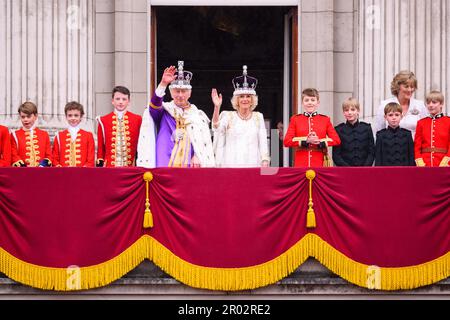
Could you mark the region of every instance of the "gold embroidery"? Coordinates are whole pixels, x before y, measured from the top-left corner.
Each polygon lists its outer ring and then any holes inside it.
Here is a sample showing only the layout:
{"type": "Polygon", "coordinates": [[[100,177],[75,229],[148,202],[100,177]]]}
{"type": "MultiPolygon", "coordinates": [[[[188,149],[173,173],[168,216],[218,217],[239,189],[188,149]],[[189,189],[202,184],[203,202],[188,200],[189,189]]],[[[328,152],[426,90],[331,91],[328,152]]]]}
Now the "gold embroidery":
{"type": "Polygon", "coordinates": [[[186,130],[186,126],[189,124],[184,120],[187,120],[180,115],[176,114],[175,121],[176,119],[176,130],[182,132],[182,136],[181,139],[177,138],[174,144],[168,166],[171,167],[186,167],[189,165],[191,149],[190,148],[191,143],[189,137],[186,130]]]}
{"type": "MultiPolygon", "coordinates": [[[[76,139],[75,141],[72,141],[71,137],[69,132],[69,137],[65,140],[71,142],[65,145],[69,149],[66,149],[66,153],[65,157],[67,161],[64,163],[68,164],[68,166],[72,167],[76,167],[78,163],[80,162],[76,160],[82,157],[78,154],[82,151],[79,149],[82,145],[78,143],[80,139],[76,139]]],[[[77,134],[78,137],[81,134],[77,134]]]]}
{"type": "Polygon", "coordinates": [[[31,137],[30,132],[25,132],[26,140],[26,145],[28,146],[27,151],[31,151],[25,154],[29,158],[25,161],[30,164],[28,165],[31,167],[36,167],[38,166],[38,162],[41,158],[37,156],[40,152],[35,150],[39,149],[37,137],[31,137]]]}
{"type": "Polygon", "coordinates": [[[126,141],[130,141],[132,137],[129,137],[130,132],[127,129],[128,118],[126,114],[122,120],[119,119],[117,122],[117,125],[113,127],[113,136],[116,137],[112,139],[115,143],[111,144],[113,149],[112,152],[115,156],[113,164],[116,167],[123,167],[128,166],[127,159],[132,156],[128,154],[132,151],[126,148],[126,141]]]}

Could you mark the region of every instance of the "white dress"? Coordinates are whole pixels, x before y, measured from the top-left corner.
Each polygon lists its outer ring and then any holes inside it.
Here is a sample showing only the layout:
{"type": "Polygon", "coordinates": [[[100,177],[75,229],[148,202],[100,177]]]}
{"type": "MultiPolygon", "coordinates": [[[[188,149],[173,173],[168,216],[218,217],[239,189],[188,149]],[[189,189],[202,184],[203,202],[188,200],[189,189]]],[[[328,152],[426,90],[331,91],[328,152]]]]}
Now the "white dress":
{"type": "Polygon", "coordinates": [[[223,111],[219,117],[218,128],[213,127],[214,135],[214,148],[216,163],[216,167],[261,167],[262,161],[270,161],[268,149],[267,133],[262,113],[256,112],[252,112],[251,119],[244,120],[239,117],[236,111],[223,111]]]}

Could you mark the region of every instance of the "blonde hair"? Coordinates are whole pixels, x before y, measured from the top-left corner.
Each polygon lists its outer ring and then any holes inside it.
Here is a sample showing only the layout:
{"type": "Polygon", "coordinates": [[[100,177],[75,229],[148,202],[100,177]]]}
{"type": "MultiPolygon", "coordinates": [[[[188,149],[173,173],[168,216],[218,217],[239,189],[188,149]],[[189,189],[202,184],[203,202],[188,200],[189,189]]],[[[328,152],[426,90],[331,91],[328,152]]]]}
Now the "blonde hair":
{"type": "Polygon", "coordinates": [[[396,97],[399,93],[400,89],[400,85],[405,85],[409,83],[417,90],[418,88],[417,83],[417,79],[414,73],[410,71],[406,70],[403,70],[396,74],[391,83],[391,93],[396,97]]]}
{"type": "Polygon", "coordinates": [[[398,112],[402,113],[402,108],[399,104],[395,102],[391,102],[386,105],[384,109],[384,114],[386,115],[391,112],[398,112]]]}
{"type": "Polygon", "coordinates": [[[343,101],[342,108],[344,112],[352,107],[353,107],[358,111],[360,111],[360,104],[357,99],[353,98],[354,97],[350,97],[343,101]]]}
{"type": "Polygon", "coordinates": [[[426,95],[426,102],[428,103],[432,101],[437,101],[441,103],[439,104],[444,104],[444,98],[443,94],[440,91],[434,90],[430,92],[426,95]]]}
{"type": "Polygon", "coordinates": [[[21,104],[18,109],[18,113],[24,113],[28,115],[33,115],[31,114],[37,115],[38,112],[37,107],[33,102],[28,101],[21,104]]]}
{"type": "MultiPolygon", "coordinates": [[[[250,95],[252,100],[250,109],[251,109],[252,112],[257,106],[258,104],[258,96],[256,95],[250,95]]],[[[233,109],[238,110],[238,96],[240,95],[233,95],[233,97],[231,99],[231,104],[233,108],[233,109]]]]}

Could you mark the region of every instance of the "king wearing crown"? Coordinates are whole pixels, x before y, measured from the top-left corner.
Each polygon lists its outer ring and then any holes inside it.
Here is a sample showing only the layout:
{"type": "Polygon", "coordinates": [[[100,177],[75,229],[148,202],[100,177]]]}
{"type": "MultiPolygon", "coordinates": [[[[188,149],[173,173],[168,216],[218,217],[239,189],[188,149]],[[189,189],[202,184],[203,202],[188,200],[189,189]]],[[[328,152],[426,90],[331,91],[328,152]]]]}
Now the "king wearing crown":
{"type": "Polygon", "coordinates": [[[190,83],[193,73],[184,70],[184,61],[179,61],[177,70],[173,65],[165,69],[160,82],[145,113],[149,113],[153,122],[159,129],[156,139],[156,167],[214,167],[215,163],[209,126],[209,120],[205,113],[189,102],[192,87],[190,83]],[[169,102],[163,102],[163,98],[168,85],[169,87],[172,100],[169,102]]]}

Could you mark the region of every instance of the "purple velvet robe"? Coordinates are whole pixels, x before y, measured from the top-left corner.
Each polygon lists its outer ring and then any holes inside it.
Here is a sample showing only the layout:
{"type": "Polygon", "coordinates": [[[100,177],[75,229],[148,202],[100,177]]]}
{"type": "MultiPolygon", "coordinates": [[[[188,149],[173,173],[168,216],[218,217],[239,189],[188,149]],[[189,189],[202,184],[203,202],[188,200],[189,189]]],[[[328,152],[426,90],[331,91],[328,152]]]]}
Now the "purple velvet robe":
{"type": "MultiPolygon", "coordinates": [[[[171,156],[172,150],[174,147],[174,141],[172,138],[172,134],[176,128],[176,122],[174,118],[162,107],[163,102],[163,98],[159,97],[154,93],[151,100],[150,110],[150,114],[154,121],[154,122],[158,129],[158,133],[156,139],[156,167],[167,167],[169,163],[171,156]]],[[[191,147],[191,154],[188,161],[190,166],[191,159],[194,154],[192,144],[191,147]]]]}

